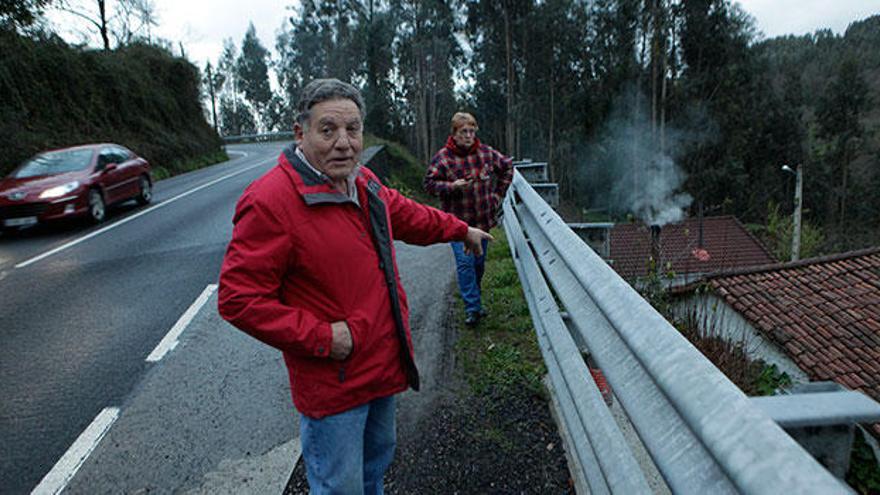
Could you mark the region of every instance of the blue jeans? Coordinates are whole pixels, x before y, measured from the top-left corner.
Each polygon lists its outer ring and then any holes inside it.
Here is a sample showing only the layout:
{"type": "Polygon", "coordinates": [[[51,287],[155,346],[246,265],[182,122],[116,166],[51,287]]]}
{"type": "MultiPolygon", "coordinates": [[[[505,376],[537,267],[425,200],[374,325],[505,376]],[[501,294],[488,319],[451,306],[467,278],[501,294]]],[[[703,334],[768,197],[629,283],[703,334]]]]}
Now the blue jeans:
{"type": "Polygon", "coordinates": [[[468,313],[478,313],[482,310],[481,299],[481,282],[485,268],[485,257],[488,244],[488,240],[482,240],[483,255],[478,257],[464,253],[464,246],[463,242],[450,242],[456,262],[457,277],[460,293],[465,305],[465,311],[468,313]]]}
{"type": "Polygon", "coordinates": [[[384,493],[383,481],[385,472],[393,459],[396,442],[395,421],[395,396],[388,396],[337,414],[316,419],[301,415],[300,432],[303,454],[311,495],[335,494],[344,495],[356,494],[379,495],[384,493]]]}

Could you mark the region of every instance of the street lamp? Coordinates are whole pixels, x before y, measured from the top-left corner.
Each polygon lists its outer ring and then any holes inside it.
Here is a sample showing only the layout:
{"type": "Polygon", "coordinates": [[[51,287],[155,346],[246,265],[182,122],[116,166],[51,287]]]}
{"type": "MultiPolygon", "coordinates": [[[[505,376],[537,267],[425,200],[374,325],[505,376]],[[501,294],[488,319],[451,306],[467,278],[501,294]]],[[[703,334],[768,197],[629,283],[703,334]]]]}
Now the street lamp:
{"type": "Polygon", "coordinates": [[[802,203],[803,173],[803,168],[801,164],[796,165],[794,171],[789,165],[785,164],[781,167],[783,171],[796,175],[795,200],[795,205],[793,233],[791,253],[791,261],[797,261],[799,257],[801,229],[802,203]]]}

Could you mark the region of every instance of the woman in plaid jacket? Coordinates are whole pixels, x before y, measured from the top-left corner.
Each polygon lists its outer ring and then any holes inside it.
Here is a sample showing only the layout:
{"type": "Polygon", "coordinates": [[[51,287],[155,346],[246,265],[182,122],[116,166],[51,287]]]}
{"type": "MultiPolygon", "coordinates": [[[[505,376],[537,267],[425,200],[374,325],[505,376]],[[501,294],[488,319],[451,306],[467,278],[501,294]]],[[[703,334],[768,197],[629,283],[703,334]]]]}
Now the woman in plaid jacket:
{"type": "MultiPolygon", "coordinates": [[[[471,226],[487,231],[495,226],[502,200],[513,177],[512,160],[489,146],[481,143],[476,134],[478,128],[476,120],[470,113],[458,112],[452,118],[450,135],[445,146],[434,155],[424,179],[424,187],[427,192],[440,197],[442,210],[451,213],[471,226]]],[[[482,255],[477,257],[465,253],[461,242],[451,242],[455,257],[459,289],[467,311],[466,324],[474,326],[486,312],[482,309],[480,285],[484,271],[485,251],[487,247],[484,242],[482,255]]]]}

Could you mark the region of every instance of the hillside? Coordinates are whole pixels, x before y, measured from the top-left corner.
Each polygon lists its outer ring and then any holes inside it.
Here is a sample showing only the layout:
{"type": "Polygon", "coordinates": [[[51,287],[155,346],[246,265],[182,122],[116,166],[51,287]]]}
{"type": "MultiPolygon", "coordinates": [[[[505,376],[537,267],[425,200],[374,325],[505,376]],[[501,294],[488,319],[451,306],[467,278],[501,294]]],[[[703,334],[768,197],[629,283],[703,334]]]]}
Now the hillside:
{"type": "Polygon", "coordinates": [[[786,36],[763,41],[753,48],[766,65],[774,92],[792,111],[801,130],[800,155],[805,168],[804,200],[808,218],[824,227],[826,236],[837,240],[836,247],[842,249],[874,245],[880,241],[876,212],[880,204],[880,168],[880,49],[880,14],[850,25],[842,37],[825,30],[803,36],[786,36]]]}
{"type": "Polygon", "coordinates": [[[222,156],[221,140],[205,120],[200,101],[200,76],[197,68],[184,59],[173,56],[162,48],[144,44],[133,44],[110,51],[93,50],[70,46],[53,34],[34,38],[24,37],[7,30],[0,31],[0,100],[0,174],[4,175],[26,158],[42,150],[91,142],[110,141],[125,145],[151,162],[160,176],[173,174],[191,167],[193,163],[215,160],[222,156]]]}

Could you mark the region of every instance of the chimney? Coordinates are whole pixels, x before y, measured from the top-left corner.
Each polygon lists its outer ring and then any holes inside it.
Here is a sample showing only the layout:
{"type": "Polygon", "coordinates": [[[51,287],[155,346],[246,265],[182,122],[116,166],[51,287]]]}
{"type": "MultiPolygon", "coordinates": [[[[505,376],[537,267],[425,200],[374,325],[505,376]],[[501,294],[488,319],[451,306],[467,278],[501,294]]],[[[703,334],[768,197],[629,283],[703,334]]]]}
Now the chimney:
{"type": "Polygon", "coordinates": [[[701,249],[703,248],[703,224],[704,218],[703,203],[701,199],[699,202],[698,215],[699,221],[698,219],[699,224],[698,241],[698,248],[701,249]]]}
{"type": "Polygon", "coordinates": [[[659,273],[660,269],[660,245],[661,225],[650,225],[651,233],[651,268],[655,273],[659,273]]]}

